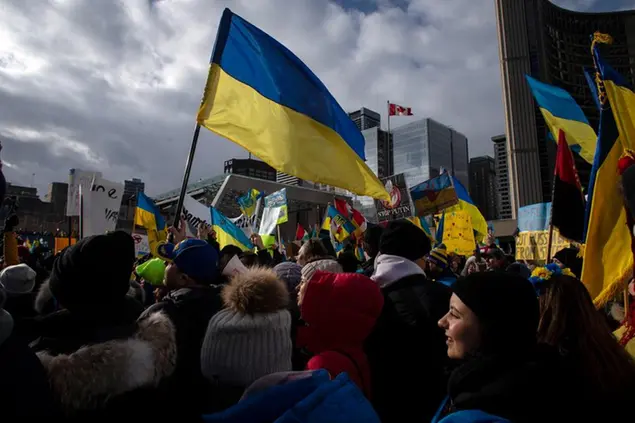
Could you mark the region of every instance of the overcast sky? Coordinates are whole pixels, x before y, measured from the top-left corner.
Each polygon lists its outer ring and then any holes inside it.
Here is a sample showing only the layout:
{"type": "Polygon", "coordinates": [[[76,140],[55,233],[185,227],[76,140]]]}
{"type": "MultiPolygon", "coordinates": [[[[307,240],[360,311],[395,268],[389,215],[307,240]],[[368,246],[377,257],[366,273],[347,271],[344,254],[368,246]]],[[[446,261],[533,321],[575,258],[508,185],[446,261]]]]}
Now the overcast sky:
{"type": "MultiPolygon", "coordinates": [[[[42,196],[51,181],[67,181],[69,168],[101,170],[108,179],[142,178],[150,195],[179,187],[208,67],[208,63],[222,9],[228,7],[279,40],[299,56],[317,74],[347,111],[364,106],[385,114],[386,100],[413,108],[416,117],[433,117],[467,135],[471,156],[493,154],[490,137],[504,132],[493,0],[156,0],[153,8],[148,7],[149,0],[0,0],[0,135],[5,176],[12,183],[30,185],[33,177],[42,196]]],[[[248,156],[244,150],[202,129],[191,180],[222,174],[224,159],[248,156]]],[[[635,6],[635,0],[557,0],[556,4],[577,10],[611,10],[635,6]]],[[[409,118],[394,118],[393,126],[407,123],[409,118]]]]}

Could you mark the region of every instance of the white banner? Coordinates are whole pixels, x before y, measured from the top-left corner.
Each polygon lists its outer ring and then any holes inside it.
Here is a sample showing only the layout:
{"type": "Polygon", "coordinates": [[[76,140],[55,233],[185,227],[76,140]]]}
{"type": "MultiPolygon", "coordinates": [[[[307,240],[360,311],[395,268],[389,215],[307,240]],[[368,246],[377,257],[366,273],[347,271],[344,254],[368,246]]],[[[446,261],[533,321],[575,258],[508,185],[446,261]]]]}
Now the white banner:
{"type": "Polygon", "coordinates": [[[89,191],[85,192],[82,184],[79,189],[82,197],[82,236],[85,237],[102,234],[116,229],[124,188],[124,184],[110,181],[96,177],[92,183],[92,187],[89,191]]]}
{"type": "Polygon", "coordinates": [[[148,235],[138,234],[133,234],[132,236],[135,242],[135,251],[137,256],[142,256],[146,255],[150,253],[150,248],[148,239],[148,235]]]}
{"type": "Polygon", "coordinates": [[[191,238],[197,237],[197,231],[199,226],[204,223],[204,224],[211,225],[211,215],[209,207],[199,202],[189,195],[185,194],[182,216],[186,223],[186,235],[191,238]]]}
{"type": "Polygon", "coordinates": [[[102,174],[99,172],[84,171],[79,169],[71,169],[70,172],[69,183],[67,195],[67,205],[66,216],[79,216],[80,212],[80,185],[82,188],[82,192],[85,194],[90,191],[94,178],[101,178],[102,174]]]}
{"type": "Polygon", "coordinates": [[[263,214],[261,219],[259,233],[261,235],[271,235],[275,230],[277,225],[288,221],[288,210],[286,194],[286,189],[284,188],[266,197],[265,198],[265,206],[263,210],[263,214]]]}

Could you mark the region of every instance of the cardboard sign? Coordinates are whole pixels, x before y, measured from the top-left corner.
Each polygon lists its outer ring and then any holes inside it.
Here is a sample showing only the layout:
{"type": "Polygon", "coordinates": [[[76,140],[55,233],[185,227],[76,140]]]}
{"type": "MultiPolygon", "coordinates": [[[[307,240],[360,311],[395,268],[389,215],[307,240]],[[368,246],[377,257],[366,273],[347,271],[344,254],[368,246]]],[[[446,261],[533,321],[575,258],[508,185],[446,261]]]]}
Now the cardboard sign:
{"type": "MultiPolygon", "coordinates": [[[[548,248],[549,230],[543,230],[541,231],[530,231],[520,232],[516,240],[516,260],[527,260],[546,261],[548,256],[548,248]]],[[[571,241],[564,238],[559,234],[558,230],[554,228],[551,251],[551,256],[555,255],[558,251],[571,245],[571,241]]]]}

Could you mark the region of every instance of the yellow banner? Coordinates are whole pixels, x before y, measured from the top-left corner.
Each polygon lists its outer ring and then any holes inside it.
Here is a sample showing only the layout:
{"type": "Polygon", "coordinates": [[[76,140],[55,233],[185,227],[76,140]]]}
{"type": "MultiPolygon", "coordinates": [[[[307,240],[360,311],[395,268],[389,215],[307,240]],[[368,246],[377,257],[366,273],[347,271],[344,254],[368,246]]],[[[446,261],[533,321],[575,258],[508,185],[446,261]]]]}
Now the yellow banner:
{"type": "MultiPolygon", "coordinates": [[[[549,232],[547,229],[542,231],[534,231],[520,232],[516,240],[516,260],[530,260],[547,261],[547,255],[549,232]]],[[[552,257],[559,251],[570,246],[571,242],[560,235],[557,229],[554,228],[551,252],[552,257]]]]}
{"type": "Polygon", "coordinates": [[[462,210],[447,212],[445,216],[443,232],[443,243],[446,247],[448,252],[452,252],[456,254],[469,257],[473,254],[476,247],[472,222],[470,214],[462,210]]]}

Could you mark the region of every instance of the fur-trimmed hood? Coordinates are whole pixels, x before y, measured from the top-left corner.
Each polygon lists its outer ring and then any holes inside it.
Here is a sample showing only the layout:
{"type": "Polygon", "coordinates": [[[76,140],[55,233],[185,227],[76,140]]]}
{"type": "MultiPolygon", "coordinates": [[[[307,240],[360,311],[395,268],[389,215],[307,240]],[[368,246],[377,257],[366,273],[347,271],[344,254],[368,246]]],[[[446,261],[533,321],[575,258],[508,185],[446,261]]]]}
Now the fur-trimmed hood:
{"type": "Polygon", "coordinates": [[[175,328],[167,315],[159,311],[140,321],[137,333],[131,338],[107,342],[83,347],[71,354],[52,356],[45,351],[37,354],[47,371],[52,388],[63,408],[69,413],[84,410],[94,410],[103,407],[110,398],[143,387],[156,386],[160,380],[172,374],[175,366],[177,350],[175,328]]]}
{"type": "Polygon", "coordinates": [[[289,294],[285,284],[277,275],[275,270],[261,267],[249,268],[245,273],[235,275],[231,280],[229,284],[223,287],[222,293],[222,297],[225,307],[230,310],[241,314],[272,313],[286,308],[289,302],[289,294]]]}

